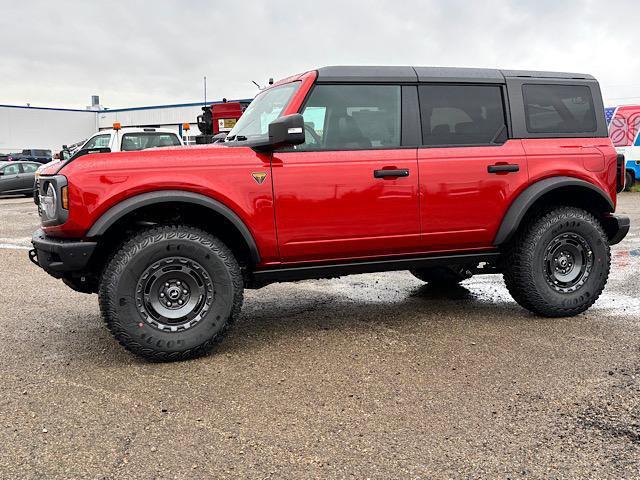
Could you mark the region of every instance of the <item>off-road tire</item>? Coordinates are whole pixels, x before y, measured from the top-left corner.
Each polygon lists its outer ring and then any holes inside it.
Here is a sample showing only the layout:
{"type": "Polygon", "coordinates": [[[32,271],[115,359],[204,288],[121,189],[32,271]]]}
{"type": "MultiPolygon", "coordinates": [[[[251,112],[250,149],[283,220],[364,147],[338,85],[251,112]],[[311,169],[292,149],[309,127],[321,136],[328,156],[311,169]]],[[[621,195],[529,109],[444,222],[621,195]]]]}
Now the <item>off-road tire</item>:
{"type": "Polygon", "coordinates": [[[457,267],[435,267],[410,270],[410,273],[420,280],[428,283],[434,286],[456,285],[465,280],[472,277],[472,274],[467,267],[461,266],[457,267]]]}
{"type": "Polygon", "coordinates": [[[626,191],[630,191],[634,185],[634,177],[632,173],[626,170],[625,175],[625,186],[624,190],[626,191]]]}
{"type": "Polygon", "coordinates": [[[145,358],[157,361],[173,361],[197,357],[209,352],[216,342],[220,340],[239,313],[243,302],[243,279],[240,268],[230,249],[218,239],[205,231],[190,226],[174,225],[153,227],[138,233],[123,244],[111,258],[101,276],[99,295],[100,307],[105,323],[116,339],[128,350],[145,358]],[[140,299],[142,282],[147,278],[161,278],[161,273],[147,273],[160,265],[174,265],[170,262],[193,266],[205,281],[195,281],[194,286],[202,288],[208,287],[207,294],[196,296],[207,304],[198,303],[205,311],[185,327],[162,327],[162,323],[154,323],[154,317],[142,306],[147,304],[140,299]],[[165,328],[184,328],[178,331],[169,331],[165,328]]]}
{"type": "Polygon", "coordinates": [[[607,282],[610,266],[610,249],[607,238],[599,221],[590,213],[581,209],[572,207],[559,207],[535,219],[525,226],[506,250],[504,256],[503,274],[507,289],[518,304],[535,314],[547,317],[565,317],[578,315],[591,307],[601,294],[607,282]],[[552,284],[554,279],[548,275],[547,264],[549,266],[548,249],[566,235],[576,235],[585,241],[587,247],[585,255],[591,254],[592,267],[583,284],[577,286],[575,291],[560,292],[552,284]]]}

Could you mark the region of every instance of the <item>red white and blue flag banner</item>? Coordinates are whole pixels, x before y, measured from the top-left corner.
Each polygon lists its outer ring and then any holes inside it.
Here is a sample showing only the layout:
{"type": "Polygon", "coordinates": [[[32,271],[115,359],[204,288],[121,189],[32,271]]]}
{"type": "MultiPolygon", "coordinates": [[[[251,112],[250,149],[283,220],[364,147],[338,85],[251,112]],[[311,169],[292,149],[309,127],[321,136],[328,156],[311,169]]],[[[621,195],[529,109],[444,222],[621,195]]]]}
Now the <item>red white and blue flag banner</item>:
{"type": "Polygon", "coordinates": [[[622,106],[615,108],[605,108],[605,114],[609,128],[609,136],[614,146],[618,147],[635,145],[640,147],[640,105],[622,106]]]}

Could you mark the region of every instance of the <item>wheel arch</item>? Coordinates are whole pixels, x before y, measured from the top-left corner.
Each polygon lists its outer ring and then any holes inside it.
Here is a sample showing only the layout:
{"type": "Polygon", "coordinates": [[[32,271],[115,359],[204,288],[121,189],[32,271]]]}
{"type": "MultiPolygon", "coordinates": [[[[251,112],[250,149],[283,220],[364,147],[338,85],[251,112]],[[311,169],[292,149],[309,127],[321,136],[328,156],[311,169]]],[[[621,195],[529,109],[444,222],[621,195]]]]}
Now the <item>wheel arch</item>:
{"type": "Polygon", "coordinates": [[[577,178],[569,177],[551,177],[534,183],[521,192],[512,203],[504,216],[494,240],[494,246],[500,246],[510,241],[523,223],[536,212],[548,205],[560,202],[560,204],[581,207],[593,213],[602,218],[608,213],[612,213],[615,209],[613,201],[603,190],[588,182],[577,178]]]}
{"type": "Polygon", "coordinates": [[[227,227],[232,227],[238,239],[242,239],[247,250],[249,259],[254,265],[260,263],[260,256],[258,248],[252,233],[240,217],[230,208],[224,204],[207,196],[193,192],[178,190],[162,190],[136,195],[128,198],[115,205],[102,214],[86,234],[87,238],[101,237],[106,235],[117,225],[138,212],[149,211],[150,208],[156,208],[168,206],[182,208],[187,207],[194,213],[209,214],[207,218],[217,218],[224,221],[227,227]]]}

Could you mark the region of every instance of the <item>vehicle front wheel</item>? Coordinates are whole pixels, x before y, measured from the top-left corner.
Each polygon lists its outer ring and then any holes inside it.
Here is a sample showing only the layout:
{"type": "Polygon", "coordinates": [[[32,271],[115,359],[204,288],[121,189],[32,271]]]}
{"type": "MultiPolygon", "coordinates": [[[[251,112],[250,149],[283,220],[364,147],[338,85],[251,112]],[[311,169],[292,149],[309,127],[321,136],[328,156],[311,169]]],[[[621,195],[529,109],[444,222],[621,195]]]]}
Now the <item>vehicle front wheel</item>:
{"type": "Polygon", "coordinates": [[[607,281],[610,265],[610,248],[605,234],[598,220],[592,215],[584,210],[572,207],[561,207],[550,212],[526,226],[505,253],[504,272],[504,279],[509,292],[520,305],[536,314],[548,317],[573,316],[585,311],[595,302],[602,292],[607,281]]]}
{"type": "Polygon", "coordinates": [[[211,349],[239,313],[243,299],[243,281],[239,265],[228,247],[215,237],[199,229],[187,226],[160,226],[143,231],[126,242],[111,259],[102,275],[99,292],[100,306],[105,322],[116,339],[129,351],[149,359],[165,361],[186,359],[202,355],[211,349]]]}

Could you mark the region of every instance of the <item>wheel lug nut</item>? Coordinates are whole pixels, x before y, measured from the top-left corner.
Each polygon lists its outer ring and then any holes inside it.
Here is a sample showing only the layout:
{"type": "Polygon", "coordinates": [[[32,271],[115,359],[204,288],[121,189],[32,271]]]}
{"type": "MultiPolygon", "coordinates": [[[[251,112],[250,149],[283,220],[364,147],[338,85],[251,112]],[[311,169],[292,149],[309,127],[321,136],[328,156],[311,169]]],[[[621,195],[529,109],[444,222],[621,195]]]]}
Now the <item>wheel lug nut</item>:
{"type": "Polygon", "coordinates": [[[186,289],[184,291],[183,289],[183,294],[186,295],[188,293],[186,289]]]}
{"type": "Polygon", "coordinates": [[[178,281],[177,280],[176,285],[180,286],[182,284],[180,283],[182,282],[178,281]]]}
{"type": "Polygon", "coordinates": [[[182,299],[181,301],[180,299],[178,302],[179,305],[182,305],[183,303],[182,299]]]}
{"type": "Polygon", "coordinates": [[[167,307],[168,305],[169,307],[173,305],[172,304],[169,300],[167,303],[167,307]]]}
{"type": "Polygon", "coordinates": [[[165,294],[164,293],[160,293],[160,297],[163,298],[165,297],[165,294]]]}
{"type": "Polygon", "coordinates": [[[169,287],[170,285],[167,281],[165,284],[165,287],[169,287]]]}

